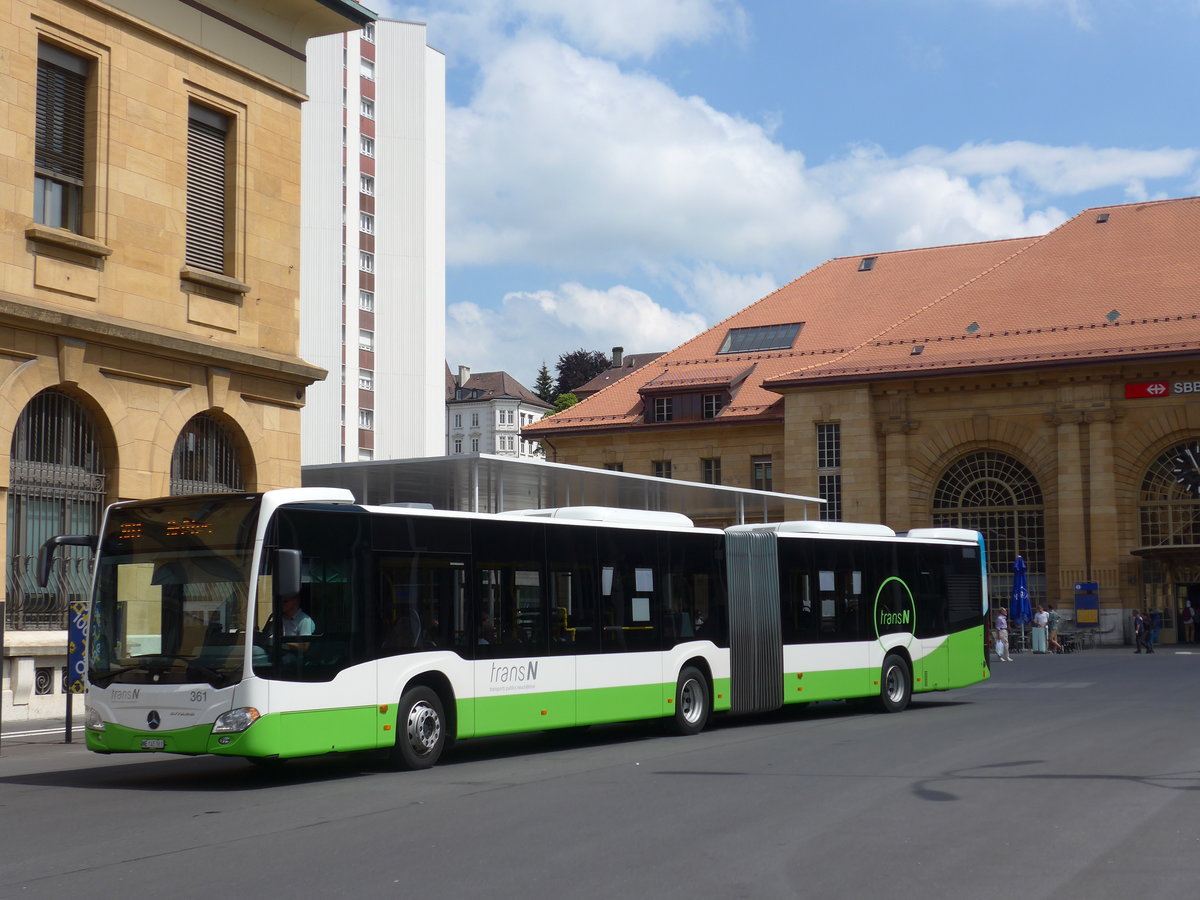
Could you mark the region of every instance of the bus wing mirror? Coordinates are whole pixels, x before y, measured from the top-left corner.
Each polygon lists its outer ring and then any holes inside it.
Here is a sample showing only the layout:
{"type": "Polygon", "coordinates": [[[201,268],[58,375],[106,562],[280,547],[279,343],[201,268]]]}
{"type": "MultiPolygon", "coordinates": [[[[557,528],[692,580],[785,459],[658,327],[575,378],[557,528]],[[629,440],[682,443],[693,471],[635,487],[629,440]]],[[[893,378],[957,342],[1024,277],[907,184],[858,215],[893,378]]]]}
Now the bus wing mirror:
{"type": "Polygon", "coordinates": [[[301,589],[301,551],[294,549],[277,549],[276,553],[274,570],[274,592],[277,597],[281,597],[299,593],[301,589]]]}
{"type": "Polygon", "coordinates": [[[44,588],[49,584],[50,569],[55,551],[59,545],[76,546],[85,546],[94,551],[98,544],[97,535],[59,535],[46,540],[39,550],[37,565],[37,578],[39,586],[44,588]]]}

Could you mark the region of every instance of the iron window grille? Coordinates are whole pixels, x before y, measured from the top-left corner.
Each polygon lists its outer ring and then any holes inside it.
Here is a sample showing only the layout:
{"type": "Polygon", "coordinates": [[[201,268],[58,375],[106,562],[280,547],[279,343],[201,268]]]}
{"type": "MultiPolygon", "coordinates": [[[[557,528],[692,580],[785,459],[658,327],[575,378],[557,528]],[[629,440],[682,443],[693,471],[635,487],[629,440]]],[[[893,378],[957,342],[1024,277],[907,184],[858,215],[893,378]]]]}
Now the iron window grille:
{"type": "Polygon", "coordinates": [[[234,438],[222,423],[206,412],[195,416],[186,424],[176,441],[172,456],[170,482],[171,495],[242,491],[245,487],[240,457],[234,438]]]}

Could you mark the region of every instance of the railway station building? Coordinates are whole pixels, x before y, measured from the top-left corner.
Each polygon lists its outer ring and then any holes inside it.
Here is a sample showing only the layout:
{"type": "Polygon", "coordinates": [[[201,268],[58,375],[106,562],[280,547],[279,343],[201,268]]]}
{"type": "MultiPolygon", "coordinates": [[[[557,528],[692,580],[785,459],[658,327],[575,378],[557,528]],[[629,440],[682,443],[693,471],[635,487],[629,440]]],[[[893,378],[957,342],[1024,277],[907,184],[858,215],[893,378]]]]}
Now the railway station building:
{"type": "Polygon", "coordinates": [[[1102,645],[1129,641],[1129,615],[1135,607],[1158,615],[1163,642],[1182,641],[1181,615],[1187,605],[1200,610],[1200,261],[1200,199],[1193,198],[1088,209],[1042,237],[866,254],[830,260],[578,404],[524,429],[524,436],[541,441],[548,461],[821,498],[826,519],[884,523],[899,531],[928,525],[974,528],[985,535],[992,604],[1007,604],[1015,559],[1025,561],[1033,604],[1054,604],[1069,622],[1096,634],[1102,645]]]}

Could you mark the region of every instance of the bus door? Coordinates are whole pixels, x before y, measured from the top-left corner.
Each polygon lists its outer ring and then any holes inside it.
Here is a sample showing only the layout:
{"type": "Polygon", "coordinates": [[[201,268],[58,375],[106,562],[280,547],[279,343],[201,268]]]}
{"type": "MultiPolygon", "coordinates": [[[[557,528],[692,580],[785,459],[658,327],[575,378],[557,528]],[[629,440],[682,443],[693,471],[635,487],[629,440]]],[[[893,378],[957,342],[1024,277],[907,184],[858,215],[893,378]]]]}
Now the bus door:
{"type": "Polygon", "coordinates": [[[907,580],[912,592],[912,604],[915,608],[916,640],[921,652],[912,652],[914,691],[944,689],[950,686],[954,645],[951,639],[950,608],[958,585],[951,561],[958,548],[943,548],[939,546],[926,546],[918,549],[915,555],[917,563],[907,580]]]}
{"type": "Polygon", "coordinates": [[[259,596],[273,599],[257,609],[259,641],[255,654],[255,673],[270,680],[270,710],[279,713],[282,755],[289,756],[371,748],[376,745],[377,711],[376,666],[368,638],[370,627],[362,598],[369,595],[363,558],[366,517],[358,510],[281,509],[274,522],[277,544],[301,552],[302,582],[299,594],[292,597],[274,596],[269,576],[261,581],[259,596]]]}
{"type": "Polygon", "coordinates": [[[663,672],[661,619],[663,602],[666,595],[665,570],[660,554],[660,536],[644,531],[597,529],[596,575],[599,581],[595,615],[590,624],[592,639],[590,654],[578,656],[578,717],[581,724],[650,718],[665,715],[667,695],[673,700],[676,674],[663,672]]]}
{"type": "MultiPolygon", "coordinates": [[[[872,662],[872,654],[880,632],[871,618],[882,615],[877,607],[881,594],[871,592],[872,584],[865,570],[867,553],[859,541],[814,540],[812,544],[813,559],[814,613],[817,629],[817,643],[806,649],[815,663],[812,678],[815,696],[808,699],[868,695],[877,691],[878,669],[872,662]]],[[[897,627],[913,627],[908,623],[897,627]]]]}
{"type": "Polygon", "coordinates": [[[550,653],[550,628],[561,624],[556,609],[551,609],[552,592],[545,565],[545,525],[541,523],[488,523],[477,523],[475,533],[476,554],[474,568],[474,734],[479,736],[573,726],[575,722],[575,657],[565,653],[550,653]]]}
{"type": "MultiPolygon", "coordinates": [[[[468,600],[469,557],[464,554],[416,551],[400,552],[380,553],[377,560],[378,606],[371,642],[377,659],[378,703],[391,715],[411,679],[432,671],[441,673],[451,680],[458,703],[457,725],[465,734],[472,731],[471,705],[463,706],[471,692],[470,682],[466,683],[470,655],[468,600]]],[[[381,730],[378,737],[386,745],[392,735],[381,730]]]]}

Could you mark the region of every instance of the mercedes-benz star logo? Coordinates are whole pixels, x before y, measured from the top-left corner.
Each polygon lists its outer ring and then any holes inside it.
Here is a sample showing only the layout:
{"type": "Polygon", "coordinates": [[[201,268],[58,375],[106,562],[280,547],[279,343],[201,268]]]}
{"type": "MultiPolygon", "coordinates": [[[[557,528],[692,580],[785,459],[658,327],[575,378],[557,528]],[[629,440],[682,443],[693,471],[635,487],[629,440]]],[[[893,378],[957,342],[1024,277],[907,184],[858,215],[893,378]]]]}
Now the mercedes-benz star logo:
{"type": "Polygon", "coordinates": [[[148,727],[152,730],[157,729],[161,723],[160,714],[155,710],[151,710],[148,714],[146,719],[148,727]]]}

